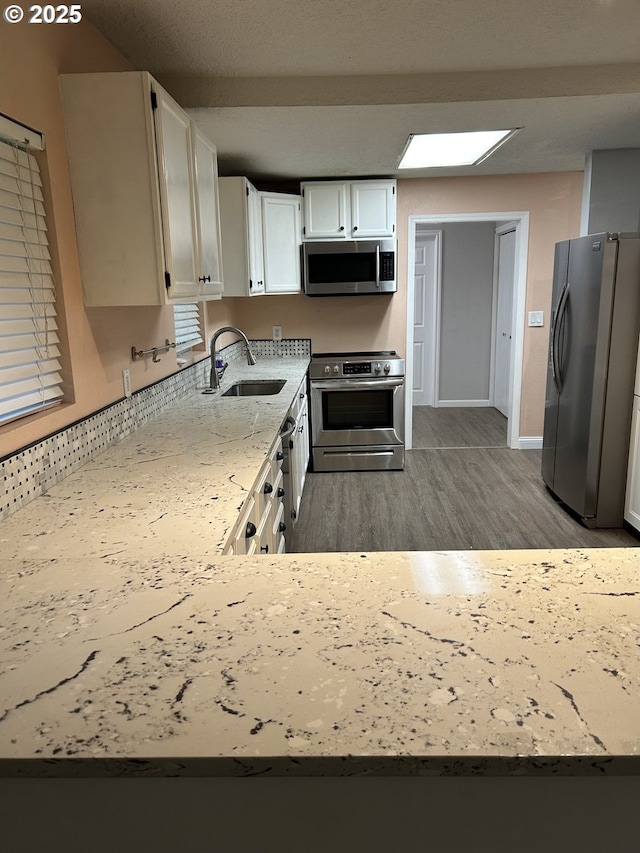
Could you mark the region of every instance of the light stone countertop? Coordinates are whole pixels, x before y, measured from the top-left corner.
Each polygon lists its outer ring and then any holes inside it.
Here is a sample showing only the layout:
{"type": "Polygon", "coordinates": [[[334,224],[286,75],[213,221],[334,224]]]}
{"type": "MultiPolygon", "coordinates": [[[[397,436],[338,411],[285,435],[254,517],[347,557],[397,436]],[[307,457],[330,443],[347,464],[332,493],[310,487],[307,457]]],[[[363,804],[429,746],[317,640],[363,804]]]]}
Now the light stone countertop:
{"type": "Polygon", "coordinates": [[[1,523],[0,540],[4,557],[100,557],[116,553],[143,560],[154,555],[210,555],[220,554],[263,463],[278,437],[279,430],[308,368],[309,357],[260,357],[255,366],[248,366],[243,359],[234,360],[223,376],[220,392],[208,396],[197,390],[168,406],[155,418],[115,445],[1,523]],[[224,397],[220,395],[238,380],[286,379],[286,386],[276,395],[256,397],[224,397]]]}
{"type": "Polygon", "coordinates": [[[218,399],[195,393],[170,406],[155,419],[2,523],[0,722],[0,773],[13,776],[352,775],[628,774],[640,772],[639,549],[341,554],[224,557],[219,554],[306,370],[308,359],[262,359],[254,369],[235,362],[224,377],[223,389],[242,378],[287,378],[289,384],[277,397],[218,399]]]}

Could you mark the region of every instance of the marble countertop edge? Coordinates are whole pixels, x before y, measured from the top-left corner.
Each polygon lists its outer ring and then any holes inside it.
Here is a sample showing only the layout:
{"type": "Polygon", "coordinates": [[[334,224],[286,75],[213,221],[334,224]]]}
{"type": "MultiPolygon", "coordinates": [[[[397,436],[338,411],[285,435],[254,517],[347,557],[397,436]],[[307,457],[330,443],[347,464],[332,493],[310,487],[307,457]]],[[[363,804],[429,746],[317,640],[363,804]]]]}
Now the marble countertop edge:
{"type": "Polygon", "coordinates": [[[587,755],[505,756],[372,756],[345,755],[341,756],[248,756],[137,758],[22,758],[0,759],[0,778],[249,778],[262,777],[279,778],[294,777],[299,778],[394,777],[565,777],[640,776],[640,756],[587,755]]]}

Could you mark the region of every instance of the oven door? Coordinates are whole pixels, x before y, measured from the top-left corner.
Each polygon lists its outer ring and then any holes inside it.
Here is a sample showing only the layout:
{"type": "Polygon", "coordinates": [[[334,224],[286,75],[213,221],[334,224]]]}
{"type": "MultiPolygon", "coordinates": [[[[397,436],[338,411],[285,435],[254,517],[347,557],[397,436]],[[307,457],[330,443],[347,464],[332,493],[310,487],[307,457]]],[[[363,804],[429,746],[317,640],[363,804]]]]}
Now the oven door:
{"type": "Polygon", "coordinates": [[[311,398],[312,447],[345,447],[356,448],[365,446],[404,445],[404,377],[360,379],[311,380],[311,398]]]}

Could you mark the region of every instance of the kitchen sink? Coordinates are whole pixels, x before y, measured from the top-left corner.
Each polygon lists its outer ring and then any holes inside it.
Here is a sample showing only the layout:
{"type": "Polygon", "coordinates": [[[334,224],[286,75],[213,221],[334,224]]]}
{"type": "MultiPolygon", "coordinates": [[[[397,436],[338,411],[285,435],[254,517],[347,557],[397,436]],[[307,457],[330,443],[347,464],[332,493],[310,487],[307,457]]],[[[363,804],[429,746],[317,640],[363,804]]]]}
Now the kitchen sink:
{"type": "Polygon", "coordinates": [[[220,396],[229,396],[238,397],[253,396],[274,395],[280,392],[286,383],[286,380],[256,380],[252,381],[242,381],[234,384],[220,396]]]}

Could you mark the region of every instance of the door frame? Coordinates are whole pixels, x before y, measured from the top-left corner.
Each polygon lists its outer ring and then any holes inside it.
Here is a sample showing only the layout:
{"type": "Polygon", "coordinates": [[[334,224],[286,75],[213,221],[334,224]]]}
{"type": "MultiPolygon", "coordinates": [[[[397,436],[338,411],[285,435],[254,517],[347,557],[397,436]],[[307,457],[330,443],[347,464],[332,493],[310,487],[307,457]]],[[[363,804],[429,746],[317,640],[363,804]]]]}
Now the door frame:
{"type": "MultiPolygon", "coordinates": [[[[508,419],[507,446],[516,449],[520,447],[520,415],[522,388],[523,350],[524,338],[529,231],[529,211],[498,211],[494,212],[447,214],[416,214],[408,216],[406,316],[406,339],[405,416],[405,449],[412,449],[413,371],[413,328],[414,320],[416,227],[423,224],[435,226],[439,223],[470,222],[495,222],[497,227],[508,224],[515,225],[516,241],[514,276],[512,346],[511,411],[508,419]]],[[[438,328],[440,325],[440,318],[438,313],[438,328]]]]}

